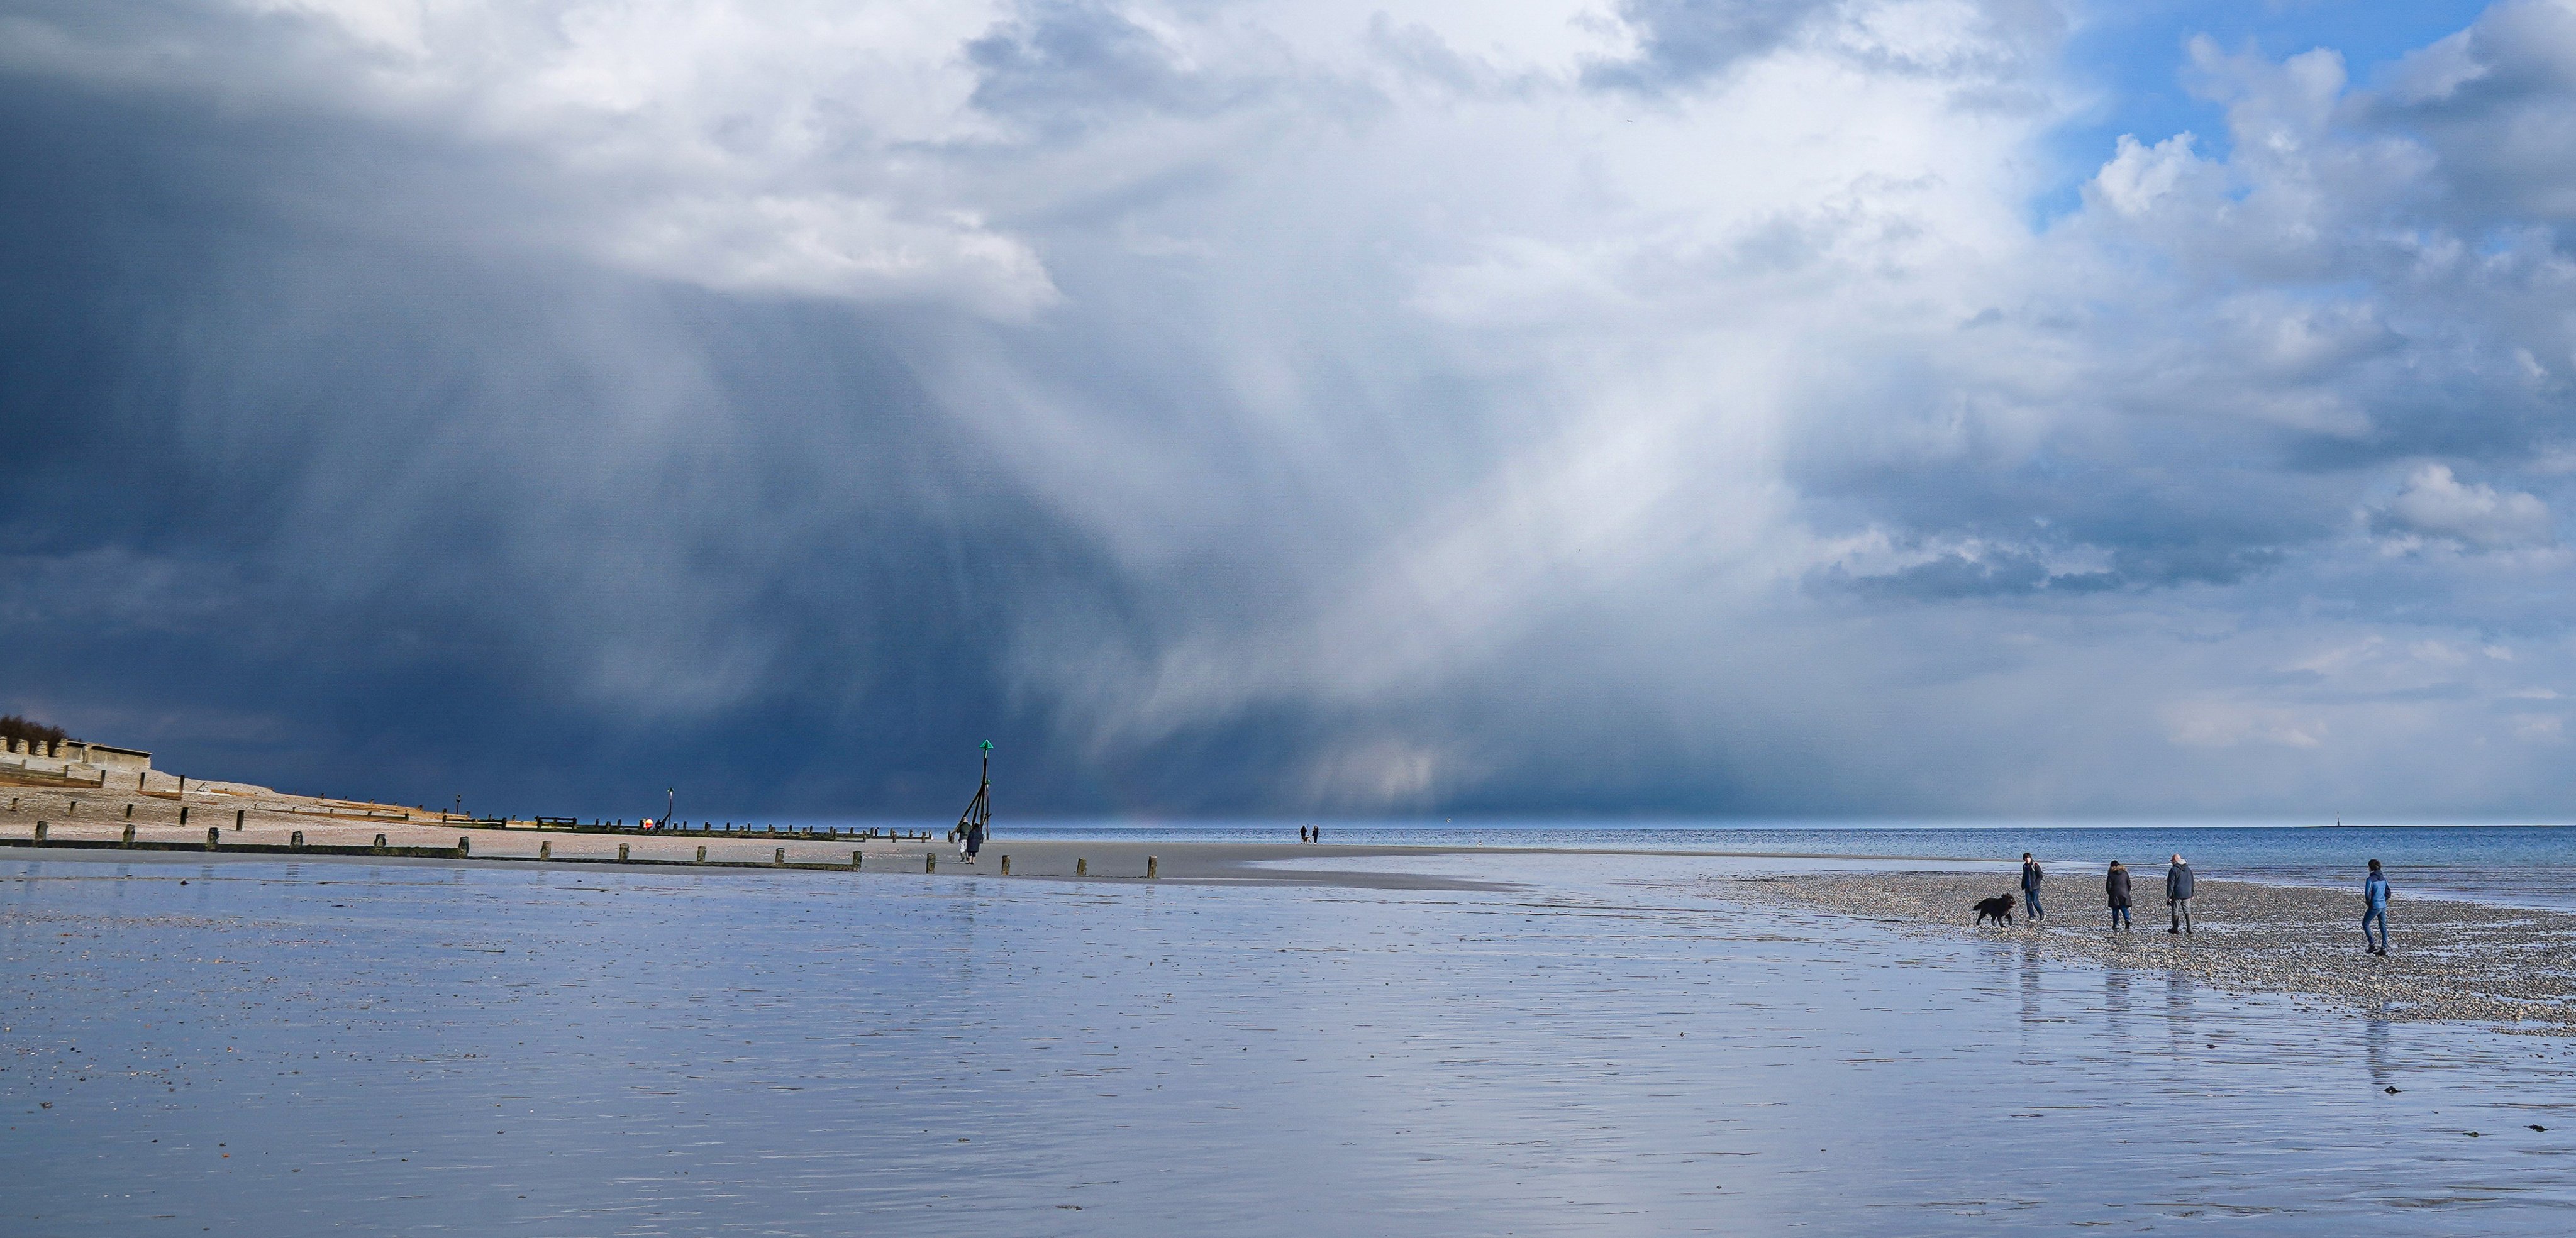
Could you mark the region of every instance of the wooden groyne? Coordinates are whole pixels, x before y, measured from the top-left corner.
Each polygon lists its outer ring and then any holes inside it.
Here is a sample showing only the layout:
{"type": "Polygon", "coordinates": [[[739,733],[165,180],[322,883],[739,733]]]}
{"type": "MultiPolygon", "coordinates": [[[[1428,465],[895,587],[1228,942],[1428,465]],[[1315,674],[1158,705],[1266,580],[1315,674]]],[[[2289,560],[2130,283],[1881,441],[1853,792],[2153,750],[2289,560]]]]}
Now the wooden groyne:
{"type": "Polygon", "coordinates": [[[848,862],[787,861],[782,847],[766,860],[710,860],[702,847],[696,859],[629,858],[623,845],[618,856],[555,856],[549,847],[536,856],[473,854],[469,837],[460,836],[455,846],[391,845],[379,834],[371,845],[306,843],[299,832],[290,843],[224,842],[218,830],[208,829],[205,841],[136,839],[130,825],[120,839],[51,838],[48,822],[39,821],[31,837],[0,839],[0,845],[62,850],[316,857],[403,858],[471,861],[484,864],[571,865],[860,872],[864,854],[854,849],[848,862]]]}

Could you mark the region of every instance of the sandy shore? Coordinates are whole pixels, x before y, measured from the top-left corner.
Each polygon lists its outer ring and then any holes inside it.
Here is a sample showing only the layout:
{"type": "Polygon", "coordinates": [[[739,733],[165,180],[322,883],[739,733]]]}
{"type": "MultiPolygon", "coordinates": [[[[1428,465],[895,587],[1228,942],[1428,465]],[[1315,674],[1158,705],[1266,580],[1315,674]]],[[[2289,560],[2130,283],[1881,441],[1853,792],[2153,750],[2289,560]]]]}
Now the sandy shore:
{"type": "MultiPolygon", "coordinates": [[[[366,846],[381,834],[392,847],[453,847],[461,837],[470,840],[471,860],[312,855],[296,857],[298,863],[525,865],[547,848],[558,862],[613,862],[622,844],[632,861],[691,862],[702,845],[710,862],[766,865],[781,849],[789,863],[846,865],[859,852],[862,874],[923,873],[935,853],[940,875],[999,874],[1003,856],[1009,856],[1014,879],[1140,881],[1152,856],[1160,880],[1174,883],[1425,889],[1502,889],[1510,883],[1418,873],[1299,869],[1293,861],[1353,857],[1421,856],[1475,853],[1476,848],[1347,846],[1252,843],[994,838],[975,865],[962,864],[952,843],[787,840],[754,834],[723,838],[462,827],[425,812],[407,822],[380,808],[378,817],[325,815],[331,801],[271,794],[254,797],[215,792],[143,795],[128,791],[0,786],[0,856],[58,862],[175,863],[278,862],[280,855],[215,851],[113,851],[30,847],[36,823],[45,821],[49,840],[117,841],[131,823],[137,841],[202,845],[207,828],[217,829],[223,844],[285,845],[299,832],[311,845],[366,846]]],[[[938,825],[905,826],[942,836],[938,825]]]]}
{"type": "Polygon", "coordinates": [[[1974,938],[2012,944],[2046,958],[2102,965],[2179,970],[2223,990],[2304,996],[2316,1005],[2401,1020],[2519,1021],[2530,1030],[2576,1035],[2576,916],[2449,900],[2397,898],[2390,908],[2392,953],[2383,959],[2363,952],[2358,891],[2291,887],[2199,878],[2194,906],[2196,933],[2172,937],[2161,893],[2162,872],[2140,869],[2134,933],[2111,934],[2096,875],[2052,881],[2042,902],[2052,913],[2044,928],[2023,919],[2010,928],[1972,926],[1975,901],[2015,890],[2012,875],[1903,872],[1727,879],[1713,884],[1736,899],[1797,910],[1820,909],[1888,925],[1903,933],[1951,939],[1974,938]]]}

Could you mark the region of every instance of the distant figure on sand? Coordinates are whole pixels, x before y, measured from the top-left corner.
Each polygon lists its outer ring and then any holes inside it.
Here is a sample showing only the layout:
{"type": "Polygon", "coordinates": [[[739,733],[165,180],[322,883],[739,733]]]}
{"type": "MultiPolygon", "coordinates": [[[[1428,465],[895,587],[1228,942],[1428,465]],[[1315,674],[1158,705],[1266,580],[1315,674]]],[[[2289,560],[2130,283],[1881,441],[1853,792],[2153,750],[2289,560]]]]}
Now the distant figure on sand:
{"type": "Polygon", "coordinates": [[[2106,876],[2105,887],[2114,931],[2134,931],[2131,916],[2131,877],[2123,863],[2115,859],[2111,862],[2106,876]]]}
{"type": "Polygon", "coordinates": [[[1299,826],[1299,834],[1301,846],[1309,842],[1309,837],[1308,828],[1304,826],[1299,826]]]}
{"type": "Polygon", "coordinates": [[[2040,887],[2045,874],[2029,852],[2025,852],[2022,858],[2020,885],[2028,917],[2035,923],[2042,921],[2044,916],[2040,900],[2040,887]]]}
{"type": "Polygon", "coordinates": [[[2382,956],[2388,953],[2385,912],[2392,888],[2383,873],[2380,860],[2373,859],[2368,862],[2368,872],[2364,887],[2366,908],[2362,918],[2362,923],[2367,952],[2382,956]],[[2377,924],[2378,934],[2376,944],[2372,944],[2372,925],[2377,924]]]}
{"type": "Polygon", "coordinates": [[[2166,880],[2166,889],[2172,921],[2168,934],[2191,934],[2191,925],[2190,902],[2194,893],[2194,878],[2191,868],[2182,856],[2174,854],[2166,880]]]}
{"type": "Polygon", "coordinates": [[[982,822],[974,822],[968,826],[963,841],[964,863],[974,864],[987,835],[987,825],[982,822]]]}

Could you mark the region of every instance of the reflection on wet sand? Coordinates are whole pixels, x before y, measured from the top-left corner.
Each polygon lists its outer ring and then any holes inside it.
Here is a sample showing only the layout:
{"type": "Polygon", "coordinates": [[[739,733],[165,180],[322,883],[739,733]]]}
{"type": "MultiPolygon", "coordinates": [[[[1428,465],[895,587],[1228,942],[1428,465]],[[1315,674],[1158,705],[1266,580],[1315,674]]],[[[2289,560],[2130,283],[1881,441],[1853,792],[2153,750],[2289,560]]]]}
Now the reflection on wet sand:
{"type": "Polygon", "coordinates": [[[914,876],[824,887],[802,878],[274,865],[33,864],[0,872],[0,948],[23,983],[10,992],[0,1215],[43,1216],[47,1233],[102,1236],[231,1224],[248,1232],[475,1233],[1383,1232],[1396,1217],[1408,1233],[1817,1232],[1989,1233],[1997,1222],[2147,1227],[2250,1209],[2318,1231],[2557,1233],[2576,1190],[2576,1123],[2525,1109],[2574,1095],[2560,1043],[2441,1024],[2380,1024],[2211,992],[2185,972],[2076,965],[2022,942],[1924,940],[1851,919],[1734,900],[1670,863],[1486,864],[1499,889],[1143,885],[914,876]],[[2135,985],[2163,983],[2165,1035],[2138,1037],[2135,985]],[[2509,1177],[2516,1190],[2474,1197],[2459,1184],[2509,1177]]]}

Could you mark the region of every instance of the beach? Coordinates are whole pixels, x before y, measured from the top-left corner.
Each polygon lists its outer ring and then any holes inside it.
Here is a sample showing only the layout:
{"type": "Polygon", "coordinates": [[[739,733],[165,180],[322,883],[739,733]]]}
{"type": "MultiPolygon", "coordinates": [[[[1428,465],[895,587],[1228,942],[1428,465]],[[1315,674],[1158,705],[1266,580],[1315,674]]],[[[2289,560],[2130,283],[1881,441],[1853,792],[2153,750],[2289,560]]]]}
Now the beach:
{"type": "MultiPolygon", "coordinates": [[[[1179,846],[1149,843],[1184,878],[1000,876],[992,869],[818,871],[11,849],[0,856],[0,959],[25,981],[5,999],[1,1213],[18,1232],[634,1233],[1285,1233],[1883,1232],[1983,1233],[1999,1221],[2141,1230],[2232,1224],[2262,1233],[2560,1233],[2576,1183],[2576,1045],[2470,1020],[2376,1015],[2300,993],[2239,990],[2160,945],[2125,956],[2083,954],[2077,930],[1978,932],[1935,918],[1948,891],[1918,873],[1778,874],[1751,858],[1583,851],[1179,846]],[[1921,899],[1922,919],[1829,909],[1813,876],[1921,899]]],[[[1005,840],[1016,856],[1125,865],[1110,839],[1005,840]]],[[[2400,903],[2398,967],[2408,961],[2420,905],[2400,903]]],[[[2211,921],[2248,909],[2205,877],[2211,921]]]]}
{"type": "Polygon", "coordinates": [[[2013,874],[1923,873],[1805,874],[1729,880],[1723,885],[1739,898],[1785,909],[1826,912],[1889,926],[1907,935],[2006,942],[2054,961],[2166,971],[2223,991],[2299,995],[2324,1008],[2384,1019],[2500,1021],[2565,1035],[2576,1025],[2576,915],[2452,899],[2398,898],[2391,904],[2392,952],[2381,958],[2363,952],[2358,887],[2343,890],[2201,878],[2196,885],[2191,936],[2170,935],[2160,867],[2135,875],[2134,931],[2112,933],[2098,873],[2061,869],[2043,888],[2044,926],[2017,912],[2013,926],[1974,926],[1974,903],[2015,889],[2013,874]]]}
{"type": "MultiPolygon", "coordinates": [[[[2013,887],[2009,832],[1336,828],[1311,845],[1285,827],[1001,831],[969,866],[935,823],[601,832],[212,783],[151,789],[12,786],[0,817],[0,950],[31,985],[0,1007],[16,1051],[0,1072],[6,1153],[27,1169],[0,1196],[26,1232],[100,1236],[195,1219],[201,1231],[405,1233],[1270,1232],[1375,1231],[1395,1217],[1426,1233],[1975,1231],[2001,1217],[2138,1230],[2228,1221],[2404,1233],[2399,1215],[2457,1216],[2479,1232],[2551,1232],[2576,1191],[2576,1103],[2558,1099],[2576,1063],[2576,912],[2507,905],[2555,881],[2553,838],[2526,833],[2370,837],[2396,857],[2472,856],[2498,898],[2424,898],[2401,886],[2389,959],[2360,952],[2353,891],[2300,884],[2364,840],[2310,833],[2192,837],[2186,844],[2285,879],[2200,878],[2194,936],[2164,935],[2154,870],[2139,878],[2141,932],[2107,935],[2081,863],[2053,860],[2049,926],[1974,927],[1970,904],[2013,887]],[[2073,1151],[2050,1128],[2073,1124],[2141,1177],[2105,1183],[2099,1150],[2073,1151]],[[1970,1115],[1977,1141],[1920,1140],[1970,1115]]],[[[2108,833],[2035,835],[2067,852],[2146,841],[2108,833]]]]}

